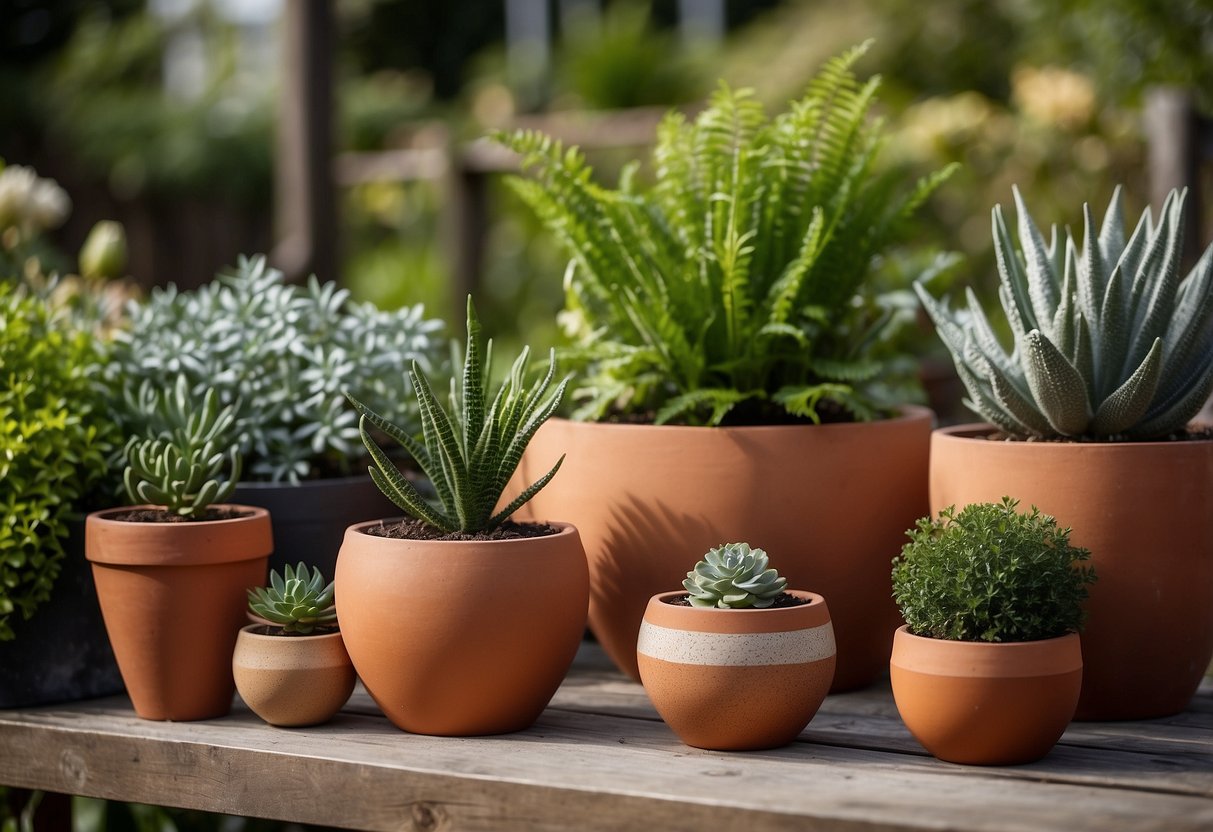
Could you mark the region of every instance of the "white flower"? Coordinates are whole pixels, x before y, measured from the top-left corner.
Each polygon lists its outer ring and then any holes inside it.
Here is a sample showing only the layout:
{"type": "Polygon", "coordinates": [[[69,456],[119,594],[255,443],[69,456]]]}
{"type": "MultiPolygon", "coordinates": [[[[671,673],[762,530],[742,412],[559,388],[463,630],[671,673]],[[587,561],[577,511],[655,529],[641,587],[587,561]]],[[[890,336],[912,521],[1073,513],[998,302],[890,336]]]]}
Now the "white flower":
{"type": "Polygon", "coordinates": [[[0,228],[18,227],[24,234],[34,234],[59,226],[71,211],[71,202],[66,192],[53,180],[40,178],[32,168],[18,165],[10,165],[0,171],[0,228]]]}

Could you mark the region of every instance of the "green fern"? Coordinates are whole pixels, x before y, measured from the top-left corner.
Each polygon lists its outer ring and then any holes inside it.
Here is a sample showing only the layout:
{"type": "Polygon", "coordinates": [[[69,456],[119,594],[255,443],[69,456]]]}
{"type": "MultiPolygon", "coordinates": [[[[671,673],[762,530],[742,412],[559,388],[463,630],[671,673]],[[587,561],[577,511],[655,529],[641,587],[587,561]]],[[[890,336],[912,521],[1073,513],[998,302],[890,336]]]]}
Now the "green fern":
{"type": "Polygon", "coordinates": [[[467,305],[467,339],[461,377],[450,381],[449,412],[441,406],[429,382],[415,362],[409,376],[418,401],[423,431],[420,441],[347,394],[361,416],[359,428],[363,442],[375,463],[368,471],[379,489],[406,513],[445,532],[475,533],[492,530],[539,492],[553,478],[563,462],[563,455],[549,471],[500,511],[495,511],[530,439],[559,406],[568,383],[567,377],[545,398],[555,375],[555,357],[552,353],[545,375],[537,382],[528,383],[529,348],[524,348],[490,403],[488,399],[488,382],[491,374],[492,341],[482,344],[480,327],[470,296],[467,305]],[[399,443],[431,481],[439,499],[438,506],[427,501],[397,469],[369,431],[373,426],[399,443]]]}
{"type": "Polygon", "coordinates": [[[952,173],[950,168],[920,180],[908,193],[900,193],[892,176],[875,172],[875,162],[884,142],[881,123],[869,117],[880,79],[859,83],[850,69],[867,48],[866,43],[828,62],[791,110],[770,120],[749,91],[720,87],[693,123],[675,111],[660,123],[653,158],[654,183],[646,189],[635,183],[635,165],[627,168],[615,190],[596,184],[581,152],[532,130],[495,137],[518,154],[534,178],[511,178],[510,183],[570,254],[563,325],[574,341],[573,359],[589,366],[576,417],[596,419],[615,412],[656,414],[657,423],[722,424],[738,406],[777,420],[781,414],[818,420],[820,405],[827,400],[856,418],[870,418],[880,411],[873,382],[887,370],[869,354],[878,305],[864,290],[877,255],[899,240],[913,211],[952,173]]]}

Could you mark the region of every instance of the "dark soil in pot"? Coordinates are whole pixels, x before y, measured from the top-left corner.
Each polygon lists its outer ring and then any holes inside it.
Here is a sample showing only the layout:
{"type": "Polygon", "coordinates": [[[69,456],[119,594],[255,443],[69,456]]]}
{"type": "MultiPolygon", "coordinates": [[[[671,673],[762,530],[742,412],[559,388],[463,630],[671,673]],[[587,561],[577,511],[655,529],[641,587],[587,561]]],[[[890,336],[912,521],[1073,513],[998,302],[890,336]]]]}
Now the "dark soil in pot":
{"type": "Polygon", "coordinates": [[[557,534],[559,529],[545,523],[538,523],[506,521],[490,531],[471,534],[460,532],[445,532],[420,520],[406,518],[398,521],[385,522],[378,526],[367,527],[364,531],[370,535],[395,539],[446,541],[479,541],[502,540],[541,537],[557,534]]]}

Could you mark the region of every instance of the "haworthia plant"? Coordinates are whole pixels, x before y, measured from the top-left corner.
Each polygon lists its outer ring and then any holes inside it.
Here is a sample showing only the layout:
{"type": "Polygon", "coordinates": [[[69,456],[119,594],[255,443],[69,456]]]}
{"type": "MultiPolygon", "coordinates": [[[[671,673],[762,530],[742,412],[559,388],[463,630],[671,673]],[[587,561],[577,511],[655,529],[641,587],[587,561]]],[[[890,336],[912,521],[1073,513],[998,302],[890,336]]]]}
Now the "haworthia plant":
{"type": "Polygon", "coordinates": [[[1013,435],[1083,437],[1102,439],[1159,437],[1183,429],[1213,391],[1213,245],[1209,246],[1187,277],[1180,279],[1186,193],[1169,193],[1156,225],[1148,207],[1131,236],[1126,240],[1119,187],[1109,205],[1097,234],[1090,207],[1084,204],[1084,239],[1080,247],[1067,228],[1063,241],[1054,225],[1048,245],[1016,190],[1020,251],[1015,250],[1000,205],[993,210],[993,231],[1000,282],[999,296],[1013,337],[1012,350],[1007,353],[971,289],[967,292],[968,310],[952,312],[917,285],[918,294],[952,355],[969,397],[966,403],[993,424],[1013,435]]]}
{"type": "Polygon", "coordinates": [[[690,605],[698,607],[715,607],[725,609],[764,608],[772,606],[775,600],[785,589],[787,582],[776,570],[768,566],[768,556],[763,549],[752,549],[747,543],[730,543],[709,550],[684,580],[683,585],[688,592],[690,605]]]}
{"type": "Polygon", "coordinates": [[[419,405],[423,433],[421,442],[351,396],[350,400],[361,415],[359,430],[374,464],[368,471],[380,490],[406,513],[446,532],[477,533],[495,528],[529,500],[553,478],[565,458],[561,456],[554,467],[501,510],[494,511],[532,436],[559,406],[569,379],[562,380],[551,395],[547,395],[555,374],[555,357],[553,351],[545,376],[528,384],[529,348],[524,348],[490,403],[487,395],[492,363],[492,342],[482,343],[481,330],[470,296],[467,307],[467,339],[461,377],[451,379],[449,412],[442,407],[425,375],[415,362],[409,376],[419,405]],[[399,443],[432,482],[441,504],[430,504],[399,471],[368,431],[373,426],[399,443]]]}

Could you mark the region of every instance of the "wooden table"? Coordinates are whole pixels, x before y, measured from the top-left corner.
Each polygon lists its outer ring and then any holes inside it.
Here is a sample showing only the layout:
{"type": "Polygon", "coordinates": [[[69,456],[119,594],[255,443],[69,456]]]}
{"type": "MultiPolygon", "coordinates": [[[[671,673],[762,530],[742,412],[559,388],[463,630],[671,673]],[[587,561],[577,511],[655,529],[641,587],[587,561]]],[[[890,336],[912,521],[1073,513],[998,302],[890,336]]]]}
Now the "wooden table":
{"type": "Polygon", "coordinates": [[[410,735],[393,728],[361,690],[331,724],[311,729],[276,729],[261,722],[238,702],[230,718],[196,723],[162,723],[137,720],[124,696],[45,708],[0,711],[0,783],[12,786],[303,822],[379,830],[768,830],[1099,830],[1213,830],[1213,686],[1209,679],[1187,712],[1172,718],[1143,722],[1074,724],[1048,759],[1015,768],[976,768],[940,763],[924,753],[898,719],[886,683],[868,691],[832,696],[796,744],[768,752],[716,753],[684,747],[657,717],[642,689],[611,668],[596,647],[587,644],[548,710],[530,731],[499,737],[455,739],[410,735]]]}

